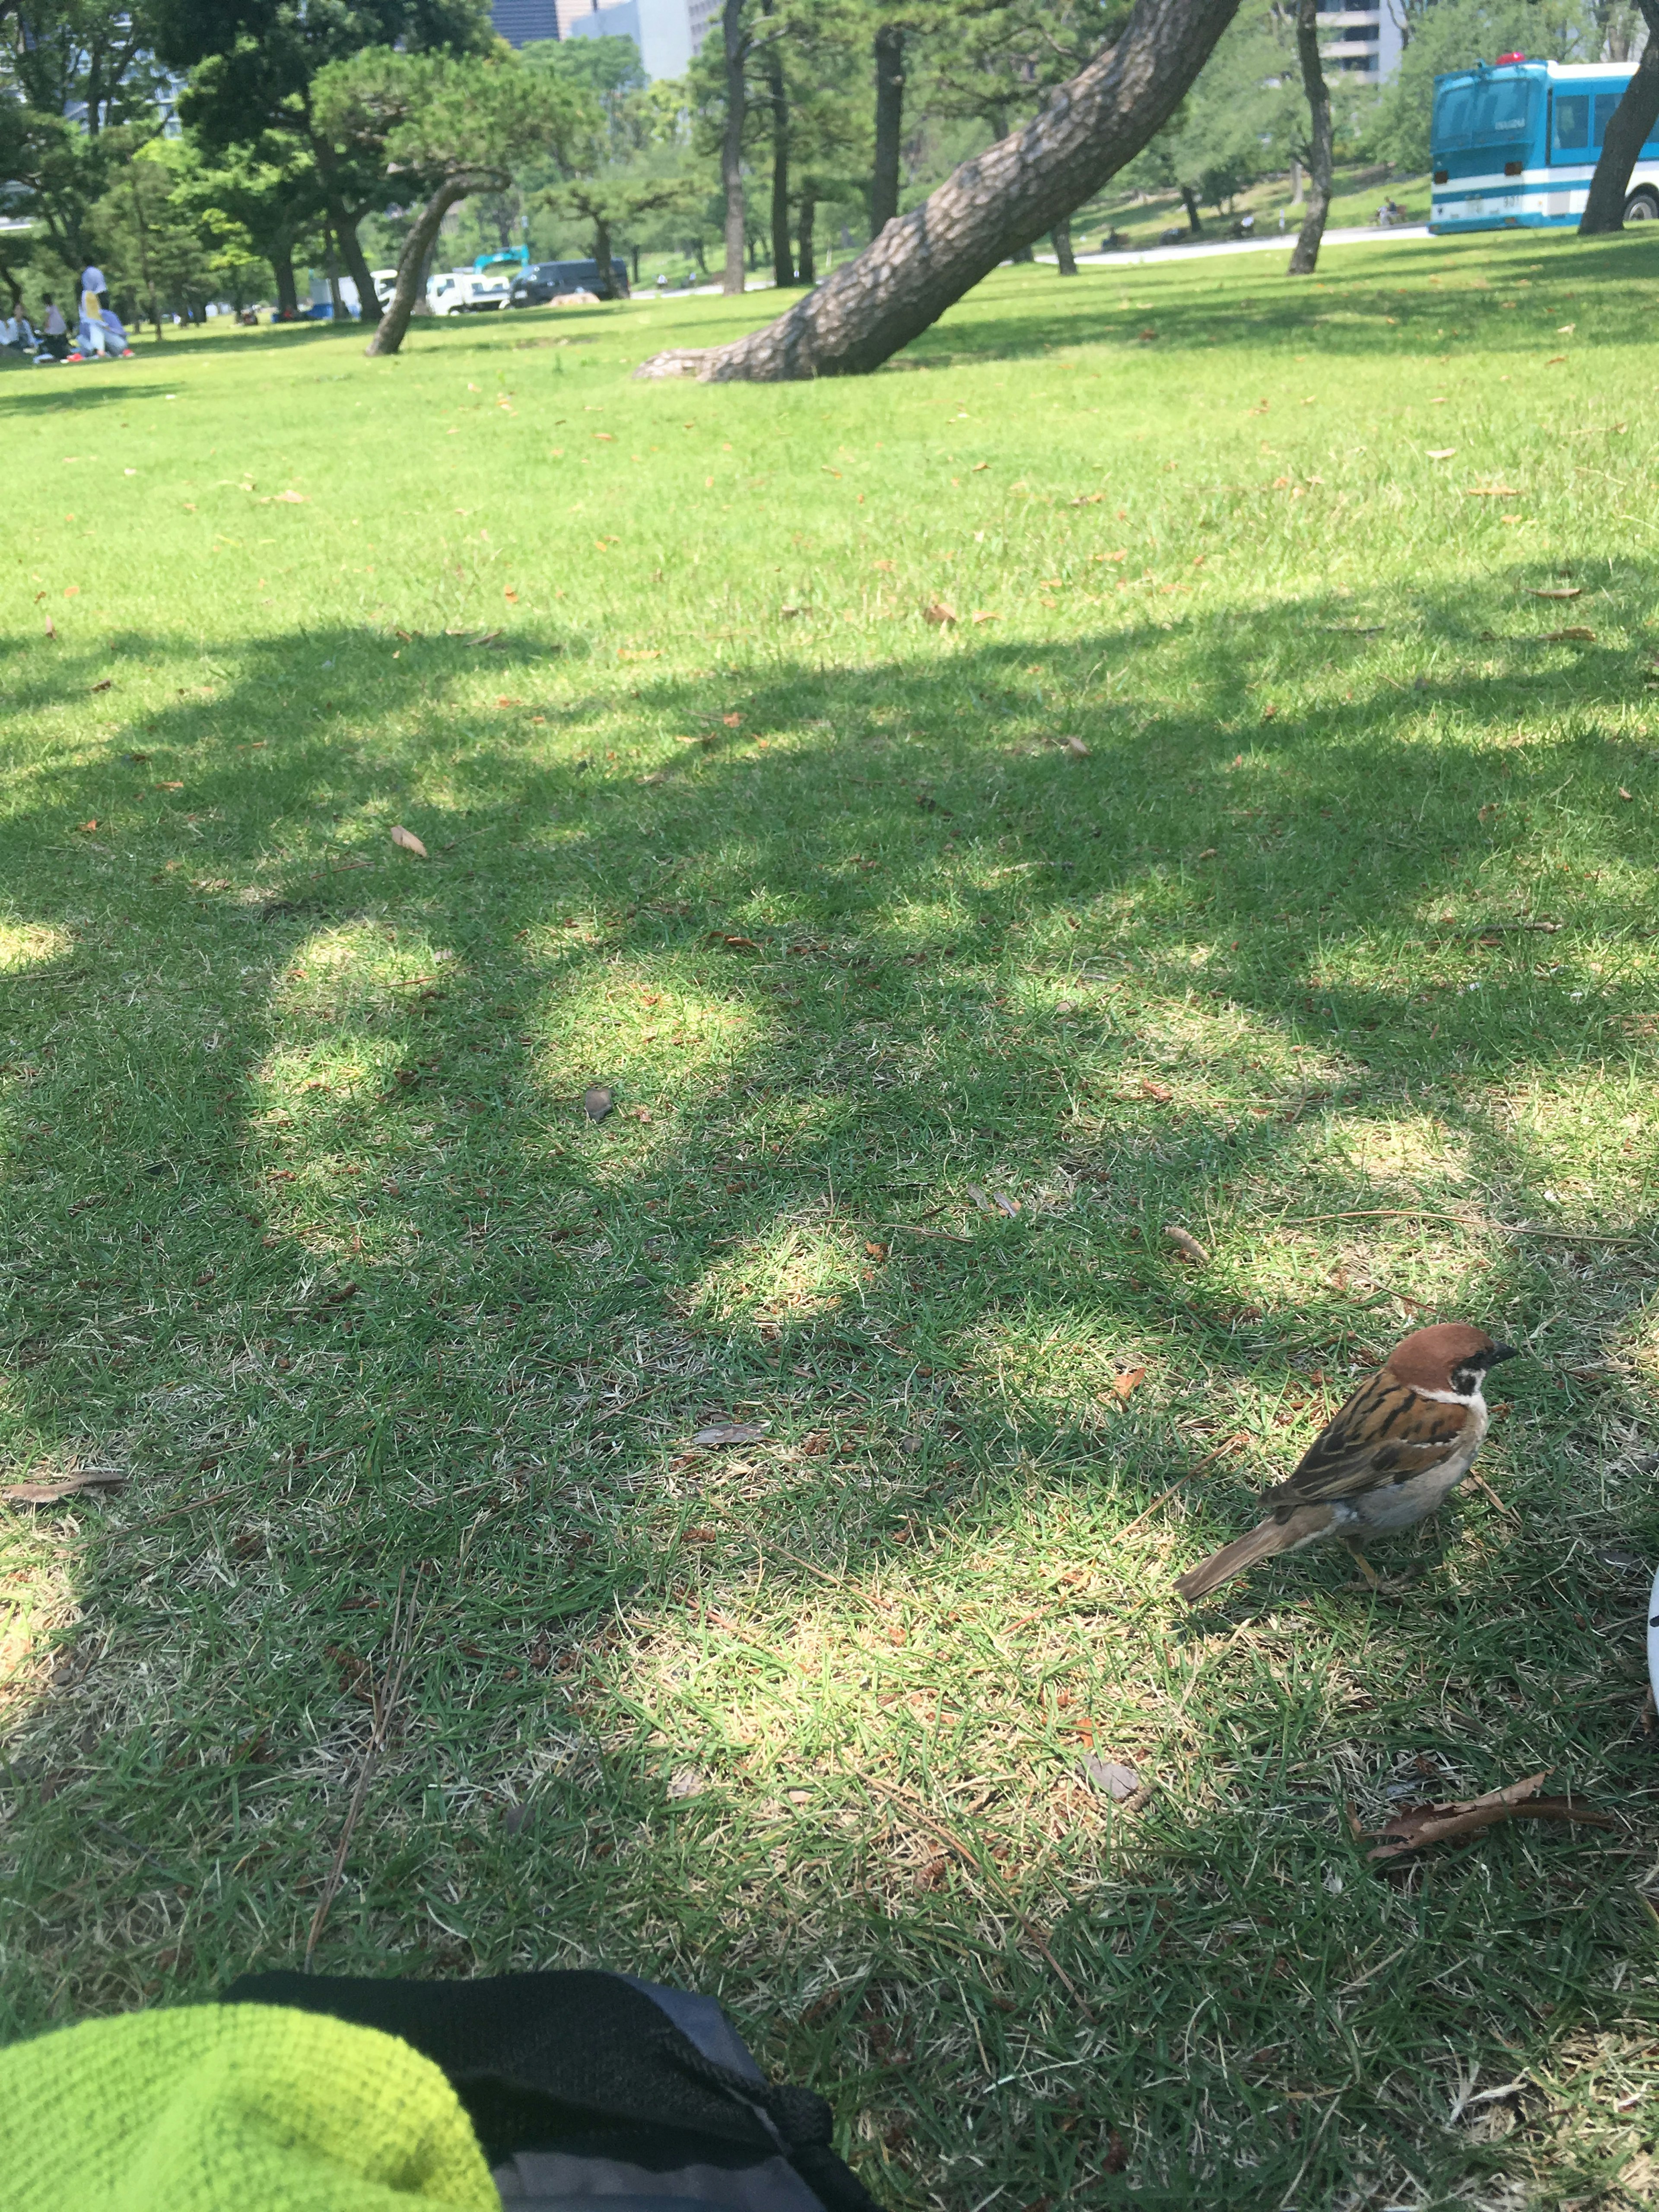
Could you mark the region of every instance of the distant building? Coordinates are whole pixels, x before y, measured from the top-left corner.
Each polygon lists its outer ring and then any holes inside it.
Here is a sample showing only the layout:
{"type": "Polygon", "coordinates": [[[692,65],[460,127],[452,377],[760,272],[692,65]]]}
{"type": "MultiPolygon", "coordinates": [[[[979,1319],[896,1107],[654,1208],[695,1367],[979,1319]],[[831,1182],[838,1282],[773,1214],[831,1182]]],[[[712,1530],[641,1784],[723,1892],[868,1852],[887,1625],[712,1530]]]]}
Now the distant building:
{"type": "Polygon", "coordinates": [[[1391,0],[1375,0],[1375,4],[1365,4],[1365,0],[1319,0],[1318,21],[1322,62],[1343,72],[1358,75],[1375,85],[1389,81],[1398,66],[1403,46],[1401,27],[1391,0]]]}
{"type": "MultiPolygon", "coordinates": [[[[647,77],[653,81],[684,75],[718,12],[719,0],[612,0],[583,13],[568,4],[563,9],[562,31],[566,38],[621,36],[629,38],[637,47],[647,77]]],[[[505,0],[495,0],[498,20],[505,0]]]]}
{"type": "Polygon", "coordinates": [[[493,21],[496,33],[516,48],[535,40],[557,40],[561,34],[558,0],[490,0],[493,21]]]}

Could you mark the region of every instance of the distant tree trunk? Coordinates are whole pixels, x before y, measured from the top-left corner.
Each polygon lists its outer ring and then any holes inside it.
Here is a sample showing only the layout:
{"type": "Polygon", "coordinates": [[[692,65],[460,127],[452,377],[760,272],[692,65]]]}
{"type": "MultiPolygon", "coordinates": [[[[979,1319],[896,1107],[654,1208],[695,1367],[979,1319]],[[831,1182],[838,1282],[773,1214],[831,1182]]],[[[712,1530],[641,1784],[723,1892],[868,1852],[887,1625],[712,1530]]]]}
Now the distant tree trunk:
{"type": "Polygon", "coordinates": [[[1300,209],[1304,204],[1304,185],[1303,167],[1299,159],[1292,156],[1291,167],[1291,195],[1290,204],[1292,209],[1300,209]]]}
{"type": "Polygon", "coordinates": [[[361,217],[354,216],[342,206],[331,207],[331,219],[347,272],[358,292],[361,313],[364,320],[379,319],[381,304],[358,236],[357,223],[361,217]]]}
{"type": "Polygon", "coordinates": [[[724,195],[726,261],[721,290],[726,295],[740,295],[744,289],[744,256],[746,240],[746,216],[742,168],[743,137],[745,120],[747,46],[742,19],[744,0],[724,0],[722,17],[726,100],[726,112],[721,146],[721,179],[724,195]]]}
{"type": "Polygon", "coordinates": [[[775,282],[780,287],[793,284],[795,273],[792,252],[789,216],[789,117],[787,94],[781,60],[775,51],[769,56],[767,73],[773,120],[773,150],[770,222],[775,282]]]}
{"type": "Polygon", "coordinates": [[[1188,216],[1190,232],[1195,234],[1201,234],[1202,227],[1199,204],[1194,188],[1188,184],[1182,184],[1177,187],[1188,216]]]}
{"type": "Polygon", "coordinates": [[[1051,241],[1056,255],[1060,274],[1063,276],[1074,276],[1079,273],[1072,241],[1070,219],[1066,216],[1054,226],[1051,234],[1051,241]]]}
{"type": "Polygon", "coordinates": [[[642,364],[642,376],[695,373],[706,380],[776,380],[868,373],[909,343],[1010,254],[1083,205],[1164,125],[1189,88],[1240,3],[1238,0],[1138,0],[1123,33],[1018,132],[962,165],[923,204],[894,221],[859,254],[763,330],[701,355],[683,349],[642,364]]]}
{"type": "Polygon", "coordinates": [[[331,227],[325,233],[325,266],[333,319],[337,322],[344,319],[344,307],[340,288],[337,260],[331,227]]]}
{"type": "Polygon", "coordinates": [[[1331,103],[1320,57],[1316,0],[1297,0],[1296,34],[1302,75],[1310,116],[1308,202],[1298,238],[1288,266],[1287,274],[1312,274],[1316,269],[1332,194],[1334,151],[1331,103]]]}
{"type": "Polygon", "coordinates": [[[897,215],[904,86],[903,66],[904,31],[901,26],[885,21],[878,29],[874,41],[876,86],[873,163],[871,197],[871,234],[872,241],[897,215]]]}
{"type": "Polygon", "coordinates": [[[597,272],[596,289],[601,300],[612,300],[615,296],[615,280],[612,267],[612,244],[609,217],[596,214],[592,218],[594,228],[594,257],[597,272]]]}
{"type": "Polygon", "coordinates": [[[810,285],[816,283],[815,237],[816,196],[810,184],[803,183],[799,218],[799,276],[802,283],[810,285]]]}
{"type": "Polygon", "coordinates": [[[276,291],[278,313],[289,317],[297,313],[297,289],[292,255],[292,242],[289,241],[272,248],[270,257],[276,291]]]}
{"type": "Polygon", "coordinates": [[[1638,156],[1659,121],[1659,0],[1638,0],[1650,32],[1644,52],[1606,130],[1604,141],[1579,227],[1580,236],[1603,234],[1621,230],[1631,174],[1638,156]]]}
{"type": "Polygon", "coordinates": [[[129,174],[142,270],[149,301],[149,314],[158,343],[162,340],[163,332],[149,249],[149,234],[143,206],[143,198],[130,166],[129,174]]]}
{"type": "Polygon", "coordinates": [[[406,239],[400,258],[392,298],[375,331],[364,350],[369,357],[397,354],[422,290],[422,278],[445,215],[454,204],[467,196],[471,181],[465,177],[447,179],[425,204],[406,239]]]}

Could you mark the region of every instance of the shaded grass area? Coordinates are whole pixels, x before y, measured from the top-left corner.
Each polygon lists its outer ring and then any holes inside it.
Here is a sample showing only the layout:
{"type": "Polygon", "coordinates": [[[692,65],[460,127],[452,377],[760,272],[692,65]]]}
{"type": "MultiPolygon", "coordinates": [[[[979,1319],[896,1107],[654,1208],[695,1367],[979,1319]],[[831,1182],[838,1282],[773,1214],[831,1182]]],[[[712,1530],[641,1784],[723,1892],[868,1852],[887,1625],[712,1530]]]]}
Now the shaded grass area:
{"type": "Polygon", "coordinates": [[[717,1990],[769,2062],[823,2087],[869,2185],[892,2203],[1640,2203],[1651,2192],[1653,1752],[1640,1715],[1652,1505],[1656,445],[1640,392],[1659,261],[1642,239],[1334,252],[1316,288],[1253,267],[1136,270],[1132,295],[1006,270],[880,378],[781,392],[630,385],[643,353],[732,329],[739,304],[700,301],[422,332],[398,363],[362,364],[349,335],[235,334],[0,391],[24,524],[4,630],[5,1451],[19,1479],[112,1466],[130,1478],[111,1502],[9,1517],[3,2001],[9,2029],[186,1995],[301,1954],[358,1766],[400,1577],[416,1622],[404,1724],[374,1785],[319,1958],[333,1971],[459,1972],[599,1962],[717,1990]],[[1240,1528],[1359,1372],[1418,1322],[1457,1316],[1522,1344],[1482,1467],[1493,1485],[1386,1563],[1421,1575],[1389,1601],[1317,1553],[1277,1565],[1189,1616],[1168,1595],[1174,1572],[1240,1528]],[[1542,1768],[1628,1822],[1616,1833],[1510,1827],[1383,1875],[1352,1837],[1409,1796],[1468,1794],[1542,1768]],[[1121,1807],[1088,1782],[1090,1747],[1142,1778],[1121,1807]]]}

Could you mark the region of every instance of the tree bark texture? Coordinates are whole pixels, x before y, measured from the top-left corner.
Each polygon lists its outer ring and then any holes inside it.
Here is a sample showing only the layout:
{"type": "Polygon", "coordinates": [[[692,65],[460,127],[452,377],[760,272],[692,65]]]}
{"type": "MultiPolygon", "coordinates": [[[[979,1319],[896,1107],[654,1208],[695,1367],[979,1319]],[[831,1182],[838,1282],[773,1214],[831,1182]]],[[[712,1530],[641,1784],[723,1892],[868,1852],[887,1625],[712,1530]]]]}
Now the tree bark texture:
{"type": "Polygon", "coordinates": [[[421,293],[423,271],[443,219],[450,207],[466,196],[472,180],[464,177],[447,179],[427,203],[404,243],[391,301],[365,351],[369,357],[397,354],[421,293]]]}
{"type": "Polygon", "coordinates": [[[799,216],[799,276],[802,283],[810,285],[816,283],[815,237],[816,196],[810,185],[803,184],[799,216]]]}
{"type": "MultiPolygon", "coordinates": [[[[1238,0],[1139,0],[1121,38],[1066,86],[1021,130],[962,166],[923,205],[896,219],[854,260],[832,274],[769,327],[705,355],[696,368],[702,380],[779,380],[872,371],[921,332],[1018,246],[1043,234],[1090,198],[1164,125],[1187,92],[1237,8],[1238,0]]],[[[641,374],[687,373],[684,359],[670,372],[645,364],[641,374]]]]}
{"type": "Polygon", "coordinates": [[[904,86],[903,66],[904,31],[899,25],[884,23],[878,29],[873,44],[876,82],[873,163],[871,197],[871,235],[873,241],[897,215],[904,86]]]}
{"type": "Polygon", "coordinates": [[[615,281],[611,264],[613,252],[611,228],[608,219],[602,215],[593,217],[594,228],[594,256],[597,271],[596,288],[599,298],[609,301],[615,297],[615,281]]]}
{"type": "Polygon", "coordinates": [[[1072,240],[1070,220],[1068,216],[1054,225],[1051,234],[1051,240],[1056,257],[1060,274],[1063,276],[1074,276],[1079,273],[1072,240]]]}
{"type": "Polygon", "coordinates": [[[781,60],[774,51],[768,61],[768,87],[772,111],[772,167],[770,222],[775,282],[781,287],[793,284],[795,275],[792,250],[789,214],[789,176],[790,159],[788,100],[781,60]]]}
{"type": "Polygon", "coordinates": [[[1650,32],[1644,52],[1609,123],[1579,226],[1580,236],[1603,234],[1621,230],[1631,174],[1640,151],[1659,124],[1659,0],[1638,0],[1650,32]]]}
{"type": "Polygon", "coordinates": [[[291,245],[273,249],[270,257],[276,293],[278,313],[291,319],[297,312],[297,291],[291,245]]]}
{"type": "Polygon", "coordinates": [[[726,113],[721,147],[721,177],[724,197],[726,258],[721,291],[726,295],[740,295],[744,289],[745,209],[742,164],[743,140],[746,113],[747,42],[743,24],[743,0],[724,0],[722,16],[726,98],[726,113]]]}
{"type": "Polygon", "coordinates": [[[348,274],[358,291],[361,315],[365,321],[380,319],[382,307],[358,236],[357,222],[343,207],[331,207],[331,219],[348,274]]]}
{"type": "Polygon", "coordinates": [[[1334,154],[1332,108],[1319,51],[1317,12],[1318,0],[1297,0],[1296,35],[1304,86],[1310,109],[1310,124],[1308,197],[1301,229],[1288,266],[1287,274],[1312,274],[1316,269],[1332,194],[1334,154]]]}

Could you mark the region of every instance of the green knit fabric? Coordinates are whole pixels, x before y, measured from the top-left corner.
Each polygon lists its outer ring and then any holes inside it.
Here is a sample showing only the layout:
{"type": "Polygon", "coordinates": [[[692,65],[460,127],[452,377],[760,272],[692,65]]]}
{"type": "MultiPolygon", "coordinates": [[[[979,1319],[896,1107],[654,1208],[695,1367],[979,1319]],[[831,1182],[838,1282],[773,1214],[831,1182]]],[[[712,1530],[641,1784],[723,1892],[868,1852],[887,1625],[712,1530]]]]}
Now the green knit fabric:
{"type": "Polygon", "coordinates": [[[440,2069],[406,2044],[378,2031],[276,2006],[206,2004],[143,2012],[85,2023],[0,2051],[0,2212],[410,2212],[427,2204],[467,2212],[500,2212],[500,2201],[468,2118],[440,2069]]]}

